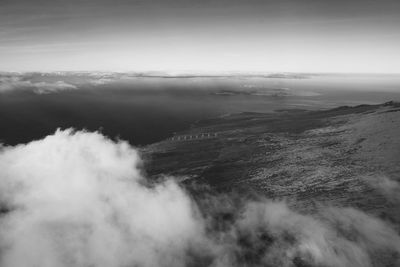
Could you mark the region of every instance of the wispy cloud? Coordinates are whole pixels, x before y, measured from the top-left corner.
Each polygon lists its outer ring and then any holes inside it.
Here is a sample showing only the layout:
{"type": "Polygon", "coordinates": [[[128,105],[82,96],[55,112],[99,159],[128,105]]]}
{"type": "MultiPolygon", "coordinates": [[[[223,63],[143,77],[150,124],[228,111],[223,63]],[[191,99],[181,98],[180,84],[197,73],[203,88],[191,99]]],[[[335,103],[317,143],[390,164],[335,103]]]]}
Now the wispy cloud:
{"type": "Polygon", "coordinates": [[[47,82],[42,81],[40,82],[35,82],[28,80],[24,79],[19,76],[0,76],[0,93],[15,90],[25,90],[30,89],[34,92],[38,94],[43,94],[52,93],[65,90],[71,90],[78,89],[78,87],[72,84],[67,83],[63,81],[47,82]]]}
{"type": "Polygon", "coordinates": [[[400,183],[392,179],[391,179],[384,175],[379,175],[381,176],[368,176],[364,178],[367,183],[372,187],[379,191],[382,194],[389,200],[398,204],[400,204],[400,183]]]}

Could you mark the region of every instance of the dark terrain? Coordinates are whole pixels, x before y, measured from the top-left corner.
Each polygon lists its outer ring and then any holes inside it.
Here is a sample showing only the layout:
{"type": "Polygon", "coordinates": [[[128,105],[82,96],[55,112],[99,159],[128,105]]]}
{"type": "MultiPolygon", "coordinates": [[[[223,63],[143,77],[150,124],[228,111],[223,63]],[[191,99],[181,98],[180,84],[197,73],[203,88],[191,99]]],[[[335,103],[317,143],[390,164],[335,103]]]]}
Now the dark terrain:
{"type": "Polygon", "coordinates": [[[201,181],[220,191],[227,192],[241,190],[250,190],[272,199],[285,199],[298,209],[311,213],[317,202],[337,206],[353,206],[388,219],[398,225],[400,224],[399,204],[385,197],[379,186],[379,179],[399,179],[400,141],[398,137],[400,133],[400,104],[391,102],[380,105],[362,105],[350,107],[345,106],[329,110],[317,111],[293,110],[280,110],[273,113],[242,113],[199,122],[189,130],[176,134],[181,135],[208,133],[216,133],[217,137],[194,140],[175,141],[171,139],[145,147],[142,152],[145,158],[145,170],[152,177],[171,175],[178,177],[185,183],[197,182],[201,181]],[[373,131],[380,121],[378,128],[392,136],[391,143],[383,136],[377,138],[373,131]],[[368,129],[362,128],[363,122],[368,129]],[[384,118],[390,120],[385,123],[384,118]]]}

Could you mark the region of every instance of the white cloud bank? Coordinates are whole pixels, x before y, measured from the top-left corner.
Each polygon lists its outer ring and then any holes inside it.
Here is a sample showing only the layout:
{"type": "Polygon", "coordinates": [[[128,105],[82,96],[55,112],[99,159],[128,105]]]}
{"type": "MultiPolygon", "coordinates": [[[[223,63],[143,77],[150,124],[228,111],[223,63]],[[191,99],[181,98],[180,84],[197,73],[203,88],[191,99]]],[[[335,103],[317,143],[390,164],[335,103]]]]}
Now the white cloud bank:
{"type": "Polygon", "coordinates": [[[38,94],[45,94],[57,92],[65,90],[70,90],[79,89],[75,85],[67,83],[63,81],[47,82],[33,82],[29,80],[25,80],[18,76],[0,76],[0,93],[15,90],[23,90],[30,89],[34,92],[38,94]]]}
{"type": "Polygon", "coordinates": [[[198,221],[190,199],[176,184],[170,181],[150,189],[140,184],[142,179],[137,166],[140,162],[138,155],[126,142],[115,143],[96,133],[73,132],[69,130],[59,132],[42,140],[11,148],[3,148],[0,158],[1,181],[0,188],[3,200],[15,210],[2,219],[1,230],[2,266],[6,267],[39,266],[43,267],[74,266],[180,266],[186,250],[201,234],[202,228],[198,221]]]}
{"type": "Polygon", "coordinates": [[[0,267],[40,266],[45,267],[68,267],[191,266],[305,266],[367,267],[390,262],[397,264],[400,253],[400,239],[397,233],[383,221],[355,209],[324,208],[318,216],[302,215],[291,210],[283,203],[264,201],[250,201],[238,206],[234,205],[226,196],[213,196],[197,203],[182,187],[171,179],[153,186],[148,186],[140,171],[140,159],[137,152],[125,142],[114,142],[97,133],[62,131],[58,130],[55,134],[29,144],[0,148],[0,203],[5,211],[0,218],[0,267]],[[229,220],[221,219],[223,214],[230,214],[229,220]]]}

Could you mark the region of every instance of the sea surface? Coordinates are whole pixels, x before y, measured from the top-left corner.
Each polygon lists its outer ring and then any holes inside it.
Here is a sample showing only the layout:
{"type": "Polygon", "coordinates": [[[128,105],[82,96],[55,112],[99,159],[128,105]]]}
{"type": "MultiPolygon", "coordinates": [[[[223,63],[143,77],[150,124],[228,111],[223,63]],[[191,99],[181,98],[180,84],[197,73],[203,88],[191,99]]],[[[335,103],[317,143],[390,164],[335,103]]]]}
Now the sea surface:
{"type": "MultiPolygon", "coordinates": [[[[345,105],[376,104],[394,100],[400,100],[400,76],[392,75],[318,75],[273,78],[269,77],[134,77],[112,79],[99,83],[93,82],[93,80],[76,83],[77,89],[42,93],[24,88],[24,90],[16,88],[0,93],[0,141],[5,144],[13,145],[39,139],[54,132],[58,128],[67,128],[86,129],[92,131],[98,130],[110,137],[128,140],[132,145],[141,146],[162,140],[171,136],[176,132],[186,129],[198,121],[227,114],[245,112],[271,112],[278,109],[325,109],[345,105]]],[[[70,77],[55,78],[65,81],[74,80],[70,77]]]]}

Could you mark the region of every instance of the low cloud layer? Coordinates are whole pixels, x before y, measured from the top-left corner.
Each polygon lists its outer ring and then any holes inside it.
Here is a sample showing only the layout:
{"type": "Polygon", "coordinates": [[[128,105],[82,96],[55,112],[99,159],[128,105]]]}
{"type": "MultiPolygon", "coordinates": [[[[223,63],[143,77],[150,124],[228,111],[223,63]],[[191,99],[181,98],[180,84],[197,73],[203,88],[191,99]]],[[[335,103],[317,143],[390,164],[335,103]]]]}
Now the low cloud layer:
{"type": "Polygon", "coordinates": [[[365,181],[372,187],[376,189],[382,194],[390,201],[397,204],[400,204],[400,183],[383,175],[379,175],[381,176],[375,176],[365,177],[365,181]]]}
{"type": "Polygon", "coordinates": [[[5,267],[39,266],[43,267],[84,266],[124,267],[129,266],[338,266],[394,266],[399,263],[400,247],[400,236],[390,225],[379,219],[352,208],[321,207],[319,214],[307,215],[291,210],[285,203],[266,200],[247,200],[234,196],[203,192],[199,189],[185,189],[171,178],[156,184],[150,184],[140,171],[141,162],[137,151],[124,141],[114,142],[98,133],[78,132],[71,130],[59,131],[54,134],[29,144],[12,147],[2,147],[0,151],[0,201],[2,213],[0,220],[0,266],[5,267]]]}
{"type": "Polygon", "coordinates": [[[63,81],[47,82],[42,81],[40,82],[33,82],[29,80],[25,80],[18,76],[0,76],[0,93],[15,90],[25,90],[29,89],[38,94],[43,94],[52,93],[65,90],[73,90],[78,88],[75,85],[67,83],[63,81]]]}

